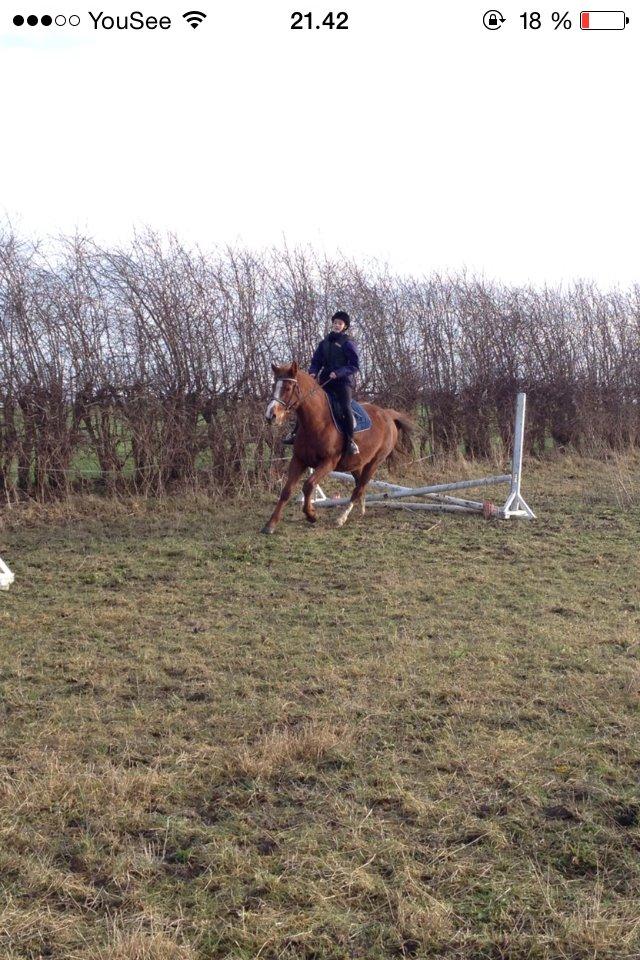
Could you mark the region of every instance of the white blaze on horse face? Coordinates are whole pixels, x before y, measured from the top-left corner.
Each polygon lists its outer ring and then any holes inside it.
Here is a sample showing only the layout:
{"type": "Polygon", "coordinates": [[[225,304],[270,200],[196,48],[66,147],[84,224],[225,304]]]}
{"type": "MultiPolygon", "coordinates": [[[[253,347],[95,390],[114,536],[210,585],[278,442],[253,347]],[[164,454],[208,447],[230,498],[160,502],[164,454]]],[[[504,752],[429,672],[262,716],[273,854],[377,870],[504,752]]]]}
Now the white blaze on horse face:
{"type": "Polygon", "coordinates": [[[275,386],[274,398],[268,404],[265,414],[266,419],[269,421],[273,420],[276,416],[276,408],[281,405],[276,401],[280,400],[283,382],[282,380],[277,380],[275,386]]]}

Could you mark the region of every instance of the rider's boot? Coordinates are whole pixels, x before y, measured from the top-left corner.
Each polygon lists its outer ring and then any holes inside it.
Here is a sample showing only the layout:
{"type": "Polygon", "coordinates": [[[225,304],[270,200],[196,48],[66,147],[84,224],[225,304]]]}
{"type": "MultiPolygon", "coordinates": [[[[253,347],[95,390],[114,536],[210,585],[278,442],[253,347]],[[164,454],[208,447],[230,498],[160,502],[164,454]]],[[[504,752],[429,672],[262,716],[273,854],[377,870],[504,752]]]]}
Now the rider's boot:
{"type": "Polygon", "coordinates": [[[354,434],[356,424],[353,412],[350,409],[349,413],[351,430],[346,443],[346,452],[350,455],[357,455],[360,453],[359,448],[353,437],[353,432],[354,434]]]}
{"type": "Polygon", "coordinates": [[[293,445],[295,441],[298,426],[297,421],[294,425],[287,436],[281,442],[285,445],[293,445]]]}
{"type": "Polygon", "coordinates": [[[346,453],[349,455],[358,455],[360,452],[359,448],[353,437],[348,439],[346,446],[346,453]]]}

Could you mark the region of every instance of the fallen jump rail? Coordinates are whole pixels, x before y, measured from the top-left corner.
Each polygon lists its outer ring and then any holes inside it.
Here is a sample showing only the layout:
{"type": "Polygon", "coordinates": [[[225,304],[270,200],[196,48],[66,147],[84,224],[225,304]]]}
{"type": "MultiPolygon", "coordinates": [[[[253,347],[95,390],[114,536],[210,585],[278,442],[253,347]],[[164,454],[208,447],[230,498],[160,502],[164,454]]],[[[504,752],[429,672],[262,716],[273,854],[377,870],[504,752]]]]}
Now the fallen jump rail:
{"type": "MultiPolygon", "coordinates": [[[[384,492],[367,494],[365,501],[366,506],[384,506],[398,509],[461,513],[481,513],[503,519],[517,518],[526,519],[535,519],[535,515],[522,496],[521,487],[523,447],[526,404],[526,393],[519,393],[516,402],[514,433],[514,443],[511,473],[414,488],[373,479],[368,486],[384,492]],[[448,496],[448,492],[487,487],[507,483],[511,486],[503,507],[498,507],[487,501],[478,501],[448,496]],[[415,501],[408,499],[414,497],[423,497],[427,500],[415,501]]],[[[320,487],[316,487],[314,501],[315,507],[334,507],[345,506],[350,503],[350,497],[327,497],[320,487]]],[[[334,472],[329,475],[338,480],[354,483],[350,473],[334,472]]]]}

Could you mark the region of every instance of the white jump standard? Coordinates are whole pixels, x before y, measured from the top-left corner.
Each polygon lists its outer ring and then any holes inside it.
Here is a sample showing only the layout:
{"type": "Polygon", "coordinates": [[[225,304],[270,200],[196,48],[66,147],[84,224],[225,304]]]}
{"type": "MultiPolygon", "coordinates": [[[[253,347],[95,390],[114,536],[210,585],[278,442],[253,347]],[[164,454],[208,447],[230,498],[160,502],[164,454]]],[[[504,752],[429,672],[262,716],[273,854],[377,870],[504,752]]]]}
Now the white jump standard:
{"type": "Polygon", "coordinates": [[[7,565],[3,561],[0,557],[0,590],[7,591],[15,579],[14,575],[7,565]]]}
{"type": "MultiPolygon", "coordinates": [[[[368,486],[385,492],[368,494],[363,502],[363,511],[366,506],[384,506],[398,509],[461,513],[478,513],[503,519],[518,518],[535,520],[535,515],[521,495],[521,482],[526,396],[523,392],[517,395],[514,432],[514,444],[511,473],[469,480],[412,488],[373,479],[368,486]],[[474,501],[448,496],[447,492],[478,488],[507,483],[511,486],[503,507],[496,507],[488,502],[474,501]],[[426,501],[408,501],[409,497],[425,497],[426,501]]],[[[316,507],[343,507],[350,505],[350,498],[328,498],[318,485],[315,492],[314,501],[316,507]]],[[[330,477],[353,483],[353,477],[349,473],[333,472],[330,477]]]]}

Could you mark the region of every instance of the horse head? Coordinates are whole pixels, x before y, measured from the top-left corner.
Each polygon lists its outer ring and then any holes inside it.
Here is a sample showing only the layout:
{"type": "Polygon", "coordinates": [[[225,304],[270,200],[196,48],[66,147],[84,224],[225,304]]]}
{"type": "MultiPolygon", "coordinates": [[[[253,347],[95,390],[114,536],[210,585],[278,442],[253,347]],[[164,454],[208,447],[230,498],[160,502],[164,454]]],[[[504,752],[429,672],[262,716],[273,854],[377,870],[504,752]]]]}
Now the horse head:
{"type": "Polygon", "coordinates": [[[288,414],[297,404],[300,395],[297,378],[298,370],[298,364],[294,361],[292,364],[280,366],[272,364],[272,369],[275,377],[272,395],[265,412],[265,418],[270,423],[281,424],[286,418],[288,414]]]}

